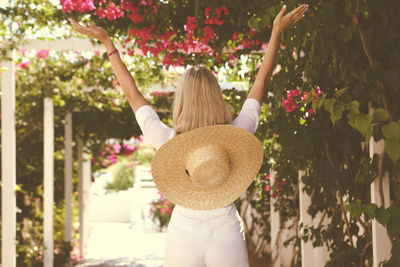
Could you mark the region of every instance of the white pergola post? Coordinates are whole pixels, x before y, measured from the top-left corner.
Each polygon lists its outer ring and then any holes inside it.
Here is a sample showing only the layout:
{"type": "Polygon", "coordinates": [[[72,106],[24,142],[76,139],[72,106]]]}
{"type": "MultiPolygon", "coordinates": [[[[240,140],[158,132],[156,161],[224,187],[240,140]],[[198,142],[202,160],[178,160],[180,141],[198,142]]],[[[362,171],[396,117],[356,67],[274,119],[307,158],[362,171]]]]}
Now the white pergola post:
{"type": "MultiPolygon", "coordinates": [[[[391,254],[391,243],[386,231],[385,227],[378,222],[374,219],[372,222],[372,237],[373,259],[373,266],[378,267],[380,262],[389,259],[391,254]]],[[[387,173],[386,171],[382,178],[382,186],[385,204],[385,208],[389,208],[390,204],[389,177],[388,171],[387,173]]],[[[382,206],[379,191],[379,179],[375,179],[371,184],[371,203],[375,203],[378,207],[382,206]]],[[[384,142],[382,139],[375,143],[372,136],[369,143],[370,151],[370,158],[372,158],[375,153],[382,154],[384,146],[384,142]]]]}
{"type": "Polygon", "coordinates": [[[78,150],[79,172],[78,189],[79,193],[78,197],[79,202],[80,240],[80,256],[82,259],[85,255],[85,252],[87,243],[89,226],[89,204],[88,200],[89,196],[89,191],[91,180],[91,164],[90,155],[84,151],[84,145],[82,139],[79,138],[77,142],[78,144],[78,150]]]}
{"type": "MultiPolygon", "coordinates": [[[[279,234],[280,226],[280,218],[279,211],[275,211],[274,205],[276,202],[276,198],[270,198],[270,212],[271,234],[271,251],[272,267],[279,267],[281,266],[280,255],[280,247],[278,243],[279,234]]],[[[275,173],[271,171],[270,185],[273,186],[275,182],[275,173]]]]}
{"type": "Polygon", "coordinates": [[[6,72],[2,72],[1,87],[2,91],[1,104],[1,151],[2,155],[1,159],[2,169],[1,175],[2,189],[2,193],[1,197],[2,201],[2,233],[1,238],[2,250],[2,266],[12,267],[16,267],[16,198],[15,194],[16,178],[16,142],[15,119],[15,89],[14,66],[13,61],[2,62],[2,67],[6,68],[6,72]]]}
{"type": "Polygon", "coordinates": [[[51,98],[47,97],[44,100],[44,134],[43,138],[44,150],[44,244],[45,248],[44,253],[44,267],[53,267],[53,251],[54,247],[53,234],[53,216],[54,194],[54,120],[53,103],[51,98]]]}
{"type": "MultiPolygon", "coordinates": [[[[299,223],[304,225],[302,226],[311,226],[312,222],[312,217],[307,211],[311,203],[311,197],[306,194],[303,190],[304,185],[302,182],[302,178],[305,174],[305,171],[301,170],[298,172],[299,178],[299,212],[300,210],[299,223]]],[[[302,267],[313,267],[313,247],[311,241],[305,242],[301,239],[301,251],[302,267]]],[[[303,229],[300,229],[299,233],[303,234],[303,229]]]]}
{"type": "MultiPolygon", "coordinates": [[[[73,164],[72,145],[72,113],[68,113],[65,118],[65,241],[71,242],[72,236],[72,181],[73,167],[72,162],[73,164]]],[[[65,266],[72,266],[70,259],[65,266]]]]}

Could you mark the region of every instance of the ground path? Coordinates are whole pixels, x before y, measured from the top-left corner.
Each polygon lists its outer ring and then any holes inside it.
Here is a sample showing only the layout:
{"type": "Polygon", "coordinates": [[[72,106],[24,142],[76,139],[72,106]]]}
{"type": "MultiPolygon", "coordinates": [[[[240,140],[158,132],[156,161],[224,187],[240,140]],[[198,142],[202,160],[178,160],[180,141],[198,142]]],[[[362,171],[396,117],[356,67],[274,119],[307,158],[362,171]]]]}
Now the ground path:
{"type": "Polygon", "coordinates": [[[158,198],[157,190],[151,180],[151,174],[148,167],[142,166],[137,168],[134,189],[127,191],[123,191],[113,194],[105,194],[103,189],[105,181],[110,178],[110,174],[106,174],[98,179],[92,184],[90,192],[90,212],[91,216],[90,231],[85,259],[75,266],[78,267],[110,267],[114,266],[123,267],[161,267],[163,262],[166,233],[161,233],[157,231],[157,226],[149,219],[149,202],[153,199],[158,198]]]}

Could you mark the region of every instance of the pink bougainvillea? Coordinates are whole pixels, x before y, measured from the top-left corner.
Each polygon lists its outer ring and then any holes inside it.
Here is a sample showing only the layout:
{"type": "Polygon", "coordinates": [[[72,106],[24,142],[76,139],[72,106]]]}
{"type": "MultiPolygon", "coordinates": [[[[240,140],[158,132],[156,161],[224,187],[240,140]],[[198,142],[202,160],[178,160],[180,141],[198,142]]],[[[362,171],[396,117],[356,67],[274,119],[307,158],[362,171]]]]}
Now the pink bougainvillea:
{"type": "Polygon", "coordinates": [[[25,61],[27,62],[22,62],[18,64],[17,63],[17,68],[26,69],[27,68],[30,63],[31,65],[31,62],[29,61],[25,61]]]}
{"type": "Polygon", "coordinates": [[[280,180],[276,179],[275,178],[274,183],[271,187],[270,183],[269,185],[271,176],[269,173],[266,177],[267,183],[268,183],[264,189],[265,192],[269,192],[270,193],[270,197],[273,198],[277,197],[281,195],[284,189],[284,184],[285,186],[286,182],[285,180],[280,180]]]}
{"type": "MultiPolygon", "coordinates": [[[[302,105],[304,105],[315,100],[319,99],[319,97],[322,93],[320,87],[318,86],[313,90],[315,91],[303,91],[302,94],[298,88],[291,90],[286,91],[286,93],[287,99],[283,98],[282,101],[282,106],[289,112],[291,112],[297,109],[302,105]],[[298,99],[299,94],[300,95],[300,99],[298,99]]],[[[312,113],[313,115],[313,110],[310,108],[306,109],[309,117],[312,113]]]]}
{"type": "Polygon", "coordinates": [[[88,12],[93,10],[96,8],[94,4],[93,0],[60,0],[60,3],[62,7],[63,12],[69,12],[67,13],[74,11],[74,10],[80,12],[88,12]]]}

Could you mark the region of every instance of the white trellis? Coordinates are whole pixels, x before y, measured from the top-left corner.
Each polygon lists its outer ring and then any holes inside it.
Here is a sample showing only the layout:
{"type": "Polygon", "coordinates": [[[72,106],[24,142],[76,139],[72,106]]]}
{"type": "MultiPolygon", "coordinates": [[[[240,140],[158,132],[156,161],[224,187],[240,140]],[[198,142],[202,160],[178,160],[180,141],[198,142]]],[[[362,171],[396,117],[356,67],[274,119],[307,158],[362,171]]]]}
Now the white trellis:
{"type": "MultiPolygon", "coordinates": [[[[2,220],[2,238],[1,242],[2,250],[2,266],[11,267],[16,267],[16,199],[15,195],[16,179],[16,157],[15,114],[15,86],[14,65],[12,61],[2,62],[2,67],[6,69],[2,74],[2,106],[1,111],[2,117],[1,121],[2,133],[2,220]]],[[[44,98],[44,105],[44,220],[44,266],[47,267],[53,266],[53,227],[54,163],[54,118],[53,103],[51,98],[44,98]]],[[[65,240],[70,242],[72,235],[72,161],[72,114],[66,115],[65,140],[65,149],[66,153],[65,158],[65,216],[66,220],[65,227],[65,240]]],[[[53,50],[59,51],[64,50],[94,51],[97,50],[105,50],[102,46],[93,44],[87,39],[69,39],[65,40],[41,41],[43,40],[27,40],[27,42],[18,47],[22,49],[53,50]]],[[[90,163],[89,156],[84,153],[79,159],[80,173],[81,173],[79,181],[84,185],[82,193],[88,190],[88,185],[90,181],[90,163]]],[[[80,229],[86,229],[85,234],[80,236],[81,251],[81,255],[84,253],[83,248],[86,241],[87,225],[85,225],[88,220],[80,220],[80,229]]],[[[87,211],[81,208],[80,213],[80,218],[87,218],[87,211]]],[[[85,207],[84,198],[80,198],[80,207],[85,207]]]]}

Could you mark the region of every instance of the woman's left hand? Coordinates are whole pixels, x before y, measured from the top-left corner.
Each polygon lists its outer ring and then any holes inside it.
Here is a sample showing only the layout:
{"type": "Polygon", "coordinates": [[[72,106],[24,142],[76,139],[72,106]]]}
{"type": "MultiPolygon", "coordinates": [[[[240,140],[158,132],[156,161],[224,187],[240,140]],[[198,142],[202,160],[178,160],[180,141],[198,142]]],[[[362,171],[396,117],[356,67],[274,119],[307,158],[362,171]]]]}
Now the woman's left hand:
{"type": "Polygon", "coordinates": [[[304,16],[304,13],[308,10],[308,6],[309,5],[303,4],[298,7],[285,15],[284,14],[286,10],[286,5],[284,5],[274,20],[273,25],[273,29],[276,33],[280,34],[285,30],[293,25],[304,16]]]}

